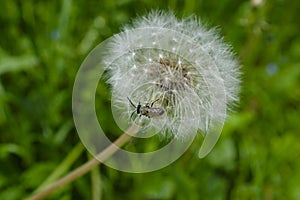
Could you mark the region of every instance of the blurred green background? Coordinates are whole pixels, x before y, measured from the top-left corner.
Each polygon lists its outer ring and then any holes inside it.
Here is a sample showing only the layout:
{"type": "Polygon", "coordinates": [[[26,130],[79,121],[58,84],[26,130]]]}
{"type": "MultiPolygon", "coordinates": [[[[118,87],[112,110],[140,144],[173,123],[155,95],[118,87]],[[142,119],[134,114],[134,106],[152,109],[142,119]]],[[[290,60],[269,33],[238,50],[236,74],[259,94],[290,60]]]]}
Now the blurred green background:
{"type": "MultiPolygon", "coordinates": [[[[0,182],[0,200],[22,199],[46,182],[51,182],[56,178],[87,161],[90,157],[82,145],[74,127],[71,105],[72,88],[76,73],[80,65],[91,49],[105,39],[120,31],[121,26],[153,9],[173,9],[179,18],[194,13],[212,26],[218,26],[226,41],[231,43],[243,67],[243,80],[240,105],[227,121],[220,139],[213,151],[208,157],[200,160],[197,156],[199,144],[193,144],[181,158],[171,165],[159,171],[142,174],[132,174],[121,172],[102,166],[52,194],[48,199],[91,199],[95,200],[136,199],[218,199],[300,199],[300,33],[300,1],[294,0],[245,1],[237,0],[186,1],[178,0],[160,1],[114,0],[72,0],[41,1],[35,0],[0,0],[0,182]]],[[[109,105],[109,93],[105,90],[97,102],[102,105],[109,105]]],[[[108,134],[116,134],[111,121],[106,120],[108,134]]],[[[108,111],[103,111],[103,115],[109,115],[108,111]]]]}

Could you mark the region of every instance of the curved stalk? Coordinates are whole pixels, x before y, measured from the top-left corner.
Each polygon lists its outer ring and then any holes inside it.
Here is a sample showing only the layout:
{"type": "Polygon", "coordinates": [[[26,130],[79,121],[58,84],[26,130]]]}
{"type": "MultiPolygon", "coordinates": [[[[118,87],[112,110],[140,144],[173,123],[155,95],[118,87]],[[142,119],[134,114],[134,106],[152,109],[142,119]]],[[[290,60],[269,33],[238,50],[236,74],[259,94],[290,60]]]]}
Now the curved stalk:
{"type": "Polygon", "coordinates": [[[118,149],[128,141],[138,130],[138,126],[134,124],[130,127],[130,128],[113,143],[106,148],[101,152],[98,154],[91,160],[82,165],[65,176],[53,183],[43,190],[40,191],[27,198],[26,200],[37,200],[42,199],[49,195],[51,193],[80,177],[89,171],[93,168],[100,164],[100,160],[105,160],[115,153],[118,149]]]}

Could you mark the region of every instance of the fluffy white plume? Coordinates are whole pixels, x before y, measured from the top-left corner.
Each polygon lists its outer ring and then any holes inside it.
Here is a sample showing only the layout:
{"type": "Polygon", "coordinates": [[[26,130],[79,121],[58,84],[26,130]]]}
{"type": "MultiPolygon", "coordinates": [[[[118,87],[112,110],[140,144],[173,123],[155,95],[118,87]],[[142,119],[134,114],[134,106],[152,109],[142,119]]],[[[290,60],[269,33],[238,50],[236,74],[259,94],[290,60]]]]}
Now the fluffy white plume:
{"type": "Polygon", "coordinates": [[[109,45],[105,59],[108,64],[109,78],[108,82],[112,87],[112,102],[113,110],[117,123],[125,128],[132,121],[141,124],[146,131],[158,132],[164,135],[182,139],[195,134],[199,129],[204,135],[216,124],[222,124],[226,116],[226,112],[238,99],[240,77],[239,66],[229,45],[225,44],[214,29],[208,29],[194,16],[183,19],[177,19],[173,13],[156,11],[137,19],[123,28],[123,32],[114,36],[113,41],[109,45]],[[136,109],[128,101],[127,97],[135,104],[136,109]],[[165,113],[161,114],[155,113],[163,109],[165,113]],[[134,112],[132,118],[129,117],[134,112]]]}

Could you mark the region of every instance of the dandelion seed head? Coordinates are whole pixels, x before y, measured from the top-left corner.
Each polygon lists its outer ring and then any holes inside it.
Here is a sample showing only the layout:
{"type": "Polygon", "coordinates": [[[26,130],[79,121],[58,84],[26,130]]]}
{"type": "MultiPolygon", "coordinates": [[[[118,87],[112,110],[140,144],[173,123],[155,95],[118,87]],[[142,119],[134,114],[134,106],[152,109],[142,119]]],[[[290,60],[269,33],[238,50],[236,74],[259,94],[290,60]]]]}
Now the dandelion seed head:
{"type": "Polygon", "coordinates": [[[226,116],[226,112],[216,111],[216,105],[223,106],[229,111],[238,100],[239,84],[239,66],[229,45],[225,44],[215,29],[208,29],[194,16],[183,19],[177,19],[173,13],[155,11],[134,21],[129,25],[124,26],[122,33],[115,36],[110,45],[106,59],[111,62],[107,68],[110,74],[108,82],[112,87],[112,104],[119,108],[116,112],[120,122],[126,127],[130,123],[129,119],[133,109],[129,104],[127,97],[137,104],[145,105],[157,100],[152,107],[163,108],[165,112],[163,116],[156,118],[139,117],[135,116],[136,122],[146,120],[145,131],[149,127],[166,136],[168,132],[172,137],[183,139],[200,130],[205,134],[209,128],[209,122],[214,121],[222,121],[226,116]],[[224,98],[220,98],[220,93],[225,94],[224,98]]]}

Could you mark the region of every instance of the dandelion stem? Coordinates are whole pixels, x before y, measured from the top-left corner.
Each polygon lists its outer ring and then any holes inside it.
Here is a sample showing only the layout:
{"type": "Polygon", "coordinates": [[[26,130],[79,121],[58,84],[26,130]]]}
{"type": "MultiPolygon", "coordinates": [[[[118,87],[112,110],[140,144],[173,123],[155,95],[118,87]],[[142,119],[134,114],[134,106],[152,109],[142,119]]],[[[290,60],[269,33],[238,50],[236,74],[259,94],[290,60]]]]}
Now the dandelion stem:
{"type": "Polygon", "coordinates": [[[113,143],[106,148],[101,152],[98,154],[91,160],[82,165],[65,176],[53,183],[43,190],[34,194],[26,199],[27,200],[37,200],[45,198],[48,195],[58,189],[82,176],[93,168],[100,164],[100,160],[104,161],[112,155],[123,145],[138,131],[138,126],[134,124],[130,127],[130,128],[113,143]]]}

